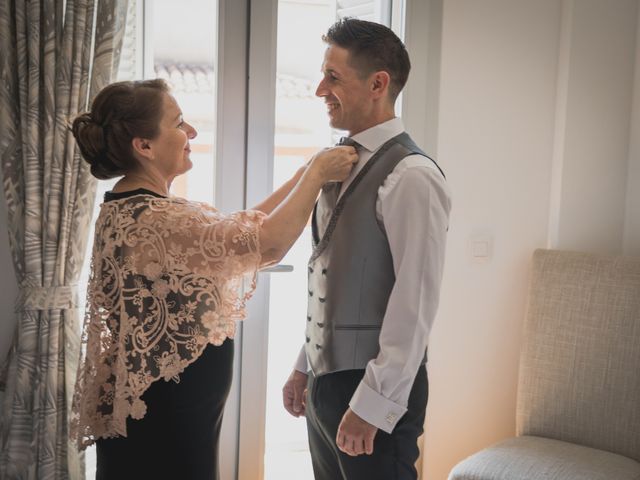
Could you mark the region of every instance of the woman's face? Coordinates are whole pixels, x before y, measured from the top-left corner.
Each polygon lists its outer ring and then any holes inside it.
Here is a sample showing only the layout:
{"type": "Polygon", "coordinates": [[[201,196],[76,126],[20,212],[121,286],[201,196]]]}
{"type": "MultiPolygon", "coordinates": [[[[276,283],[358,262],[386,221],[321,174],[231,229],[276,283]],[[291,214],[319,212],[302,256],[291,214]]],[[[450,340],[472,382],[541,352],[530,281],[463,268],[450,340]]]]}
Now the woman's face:
{"type": "Polygon", "coordinates": [[[182,113],[175,99],[169,94],[163,93],[163,113],[159,127],[159,134],[150,143],[152,150],[152,161],[154,168],[158,169],[163,176],[169,179],[186,172],[193,166],[190,157],[190,140],[196,137],[197,131],[189,124],[183,120],[182,113]]]}

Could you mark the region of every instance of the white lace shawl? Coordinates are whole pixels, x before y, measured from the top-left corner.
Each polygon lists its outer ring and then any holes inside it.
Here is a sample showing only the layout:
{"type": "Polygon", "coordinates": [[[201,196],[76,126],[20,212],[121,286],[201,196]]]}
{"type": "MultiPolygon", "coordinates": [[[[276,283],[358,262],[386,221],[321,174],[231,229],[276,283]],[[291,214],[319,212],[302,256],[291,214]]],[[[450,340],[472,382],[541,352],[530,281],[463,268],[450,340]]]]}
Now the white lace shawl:
{"type": "Polygon", "coordinates": [[[70,436],[82,450],[99,438],[127,435],[126,420],[129,415],[136,420],[145,416],[146,406],[141,397],[151,383],[159,379],[178,381],[180,373],[200,356],[207,344],[220,345],[235,334],[235,322],[245,316],[245,303],[255,289],[256,273],[260,265],[259,228],[265,215],[257,211],[244,211],[225,216],[209,205],[177,198],[157,198],[146,194],[103,203],[96,224],[82,340],[82,351],[72,406],[70,436]]]}

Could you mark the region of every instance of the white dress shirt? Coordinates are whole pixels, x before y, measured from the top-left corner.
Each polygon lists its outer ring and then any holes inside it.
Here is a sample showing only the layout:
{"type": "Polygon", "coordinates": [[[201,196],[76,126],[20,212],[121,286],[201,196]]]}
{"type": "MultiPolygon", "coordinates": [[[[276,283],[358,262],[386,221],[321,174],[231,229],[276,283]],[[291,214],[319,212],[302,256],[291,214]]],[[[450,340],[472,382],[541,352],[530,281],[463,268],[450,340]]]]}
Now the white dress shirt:
{"type": "MultiPolygon", "coordinates": [[[[409,395],[417,372],[423,358],[438,304],[444,259],[446,234],[451,203],[449,189],[442,175],[432,161],[420,155],[410,155],[401,160],[379,188],[376,206],[376,214],[387,235],[393,262],[396,280],[388,302],[379,338],[380,348],[378,356],[367,364],[364,377],[351,399],[350,407],[362,419],[390,434],[407,409],[409,395]]],[[[351,137],[363,147],[359,151],[359,160],[341,189],[340,196],[367,162],[385,142],[404,131],[402,119],[394,118],[351,137]]],[[[295,369],[307,374],[308,363],[303,345],[295,369]]]]}

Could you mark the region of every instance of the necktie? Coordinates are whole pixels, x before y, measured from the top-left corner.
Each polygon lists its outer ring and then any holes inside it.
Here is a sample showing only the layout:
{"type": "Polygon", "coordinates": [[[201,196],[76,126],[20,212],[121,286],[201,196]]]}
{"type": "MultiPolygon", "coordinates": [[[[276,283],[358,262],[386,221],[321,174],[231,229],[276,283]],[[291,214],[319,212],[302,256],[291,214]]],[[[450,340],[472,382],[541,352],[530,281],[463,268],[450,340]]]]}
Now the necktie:
{"type": "MultiPolygon", "coordinates": [[[[331,214],[337,203],[338,197],[342,186],[342,182],[331,181],[326,183],[322,188],[322,193],[317,203],[322,203],[324,206],[323,210],[324,214],[323,218],[318,218],[318,225],[320,225],[320,234],[323,235],[331,214]]],[[[349,137],[341,137],[335,146],[353,146],[357,150],[362,146],[349,137]]],[[[316,210],[314,210],[314,218],[316,218],[316,210]]]]}
{"type": "Polygon", "coordinates": [[[341,137],[336,145],[341,146],[352,146],[357,149],[358,151],[361,146],[358,142],[354,141],[351,137],[341,137]]]}
{"type": "MultiPolygon", "coordinates": [[[[357,142],[350,137],[342,136],[339,140],[336,146],[351,146],[355,148],[357,153],[362,146],[357,142]]],[[[342,182],[329,182],[325,187],[333,189],[335,198],[334,205],[338,197],[342,186],[342,182]]]]}

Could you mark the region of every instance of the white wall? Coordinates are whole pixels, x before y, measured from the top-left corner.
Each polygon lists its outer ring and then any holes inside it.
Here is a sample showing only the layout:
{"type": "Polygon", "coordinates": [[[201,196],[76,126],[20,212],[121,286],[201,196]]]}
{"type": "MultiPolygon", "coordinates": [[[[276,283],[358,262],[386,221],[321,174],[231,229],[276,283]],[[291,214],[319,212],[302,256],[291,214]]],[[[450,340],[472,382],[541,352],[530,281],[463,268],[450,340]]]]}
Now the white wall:
{"type": "MultiPolygon", "coordinates": [[[[625,227],[625,231],[623,247],[623,252],[628,255],[640,256],[640,60],[640,35],[637,35],[636,42],[634,88],[631,126],[630,131],[629,163],[628,170],[625,227]]],[[[640,25],[640,10],[639,15],[638,25],[640,25]]]]}
{"type": "Polygon", "coordinates": [[[633,89],[634,62],[636,46],[637,0],[617,0],[613,3],[599,0],[579,0],[566,2],[569,7],[565,9],[566,27],[564,33],[568,39],[568,58],[562,58],[569,73],[561,80],[558,90],[559,104],[566,105],[564,126],[556,130],[556,141],[562,145],[554,162],[561,162],[561,177],[558,182],[562,190],[551,207],[556,213],[557,222],[552,223],[550,233],[552,246],[576,250],[616,253],[622,252],[627,183],[630,123],[633,89]]]}
{"type": "Polygon", "coordinates": [[[437,143],[437,158],[447,174],[454,195],[440,311],[429,343],[430,396],[426,424],[423,479],[445,480],[451,467],[468,455],[515,433],[515,408],[518,361],[531,255],[535,248],[551,247],[620,254],[624,238],[629,246],[640,242],[637,225],[640,166],[637,157],[640,141],[638,111],[631,125],[633,92],[636,49],[637,1],[559,0],[443,0],[437,143]],[[469,244],[476,239],[491,243],[491,257],[484,263],[472,260],[469,244]]]}
{"type": "Polygon", "coordinates": [[[439,128],[437,157],[444,169],[453,192],[453,204],[440,311],[431,337],[429,351],[430,394],[425,441],[425,478],[429,480],[445,479],[451,466],[468,453],[513,433],[520,329],[524,308],[529,257],[532,251],[546,243],[549,204],[559,26],[559,3],[551,0],[533,2],[505,0],[448,2],[444,0],[439,128]],[[475,238],[488,239],[492,245],[492,256],[487,263],[473,263],[469,255],[469,242],[475,238]]]}

